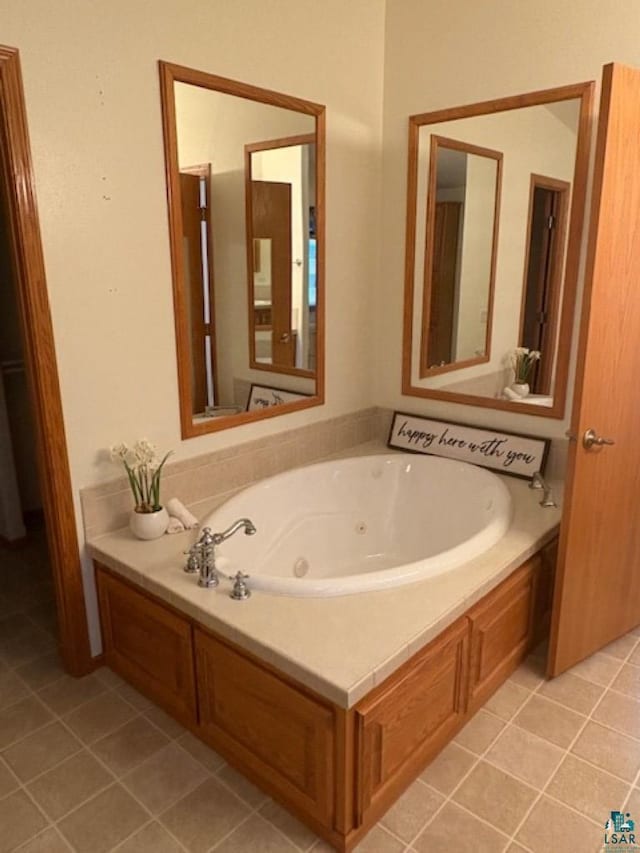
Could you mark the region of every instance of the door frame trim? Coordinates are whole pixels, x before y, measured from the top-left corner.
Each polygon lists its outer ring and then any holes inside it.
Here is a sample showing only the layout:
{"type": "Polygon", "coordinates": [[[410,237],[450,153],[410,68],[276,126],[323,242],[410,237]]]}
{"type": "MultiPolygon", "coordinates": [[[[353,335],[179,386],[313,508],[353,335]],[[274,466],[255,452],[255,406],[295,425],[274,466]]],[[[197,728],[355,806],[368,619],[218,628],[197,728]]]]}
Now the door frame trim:
{"type": "Polygon", "coordinates": [[[37,458],[57,610],[60,653],[64,667],[71,675],[80,676],[94,669],[89,640],[82,572],[64,425],[63,414],[36,199],[34,175],[29,142],[23,84],[18,49],[0,45],[0,141],[6,154],[5,166],[0,175],[5,184],[17,281],[17,293],[26,372],[29,383],[36,430],[37,458]]]}

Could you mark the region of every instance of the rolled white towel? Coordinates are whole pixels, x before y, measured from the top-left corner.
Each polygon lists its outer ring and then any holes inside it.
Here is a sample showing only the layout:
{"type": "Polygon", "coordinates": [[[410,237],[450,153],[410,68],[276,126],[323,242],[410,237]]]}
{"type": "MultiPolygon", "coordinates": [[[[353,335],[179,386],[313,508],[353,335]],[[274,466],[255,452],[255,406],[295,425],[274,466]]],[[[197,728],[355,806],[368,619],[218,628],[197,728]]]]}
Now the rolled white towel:
{"type": "Polygon", "coordinates": [[[183,523],[179,518],[170,515],[168,526],[166,532],[168,534],[173,534],[185,531],[185,527],[183,523]]]}
{"type": "Polygon", "coordinates": [[[515,392],[511,388],[507,386],[503,390],[504,397],[510,401],[521,402],[523,401],[523,397],[515,392]]]}
{"type": "Polygon", "coordinates": [[[195,516],[189,512],[179,499],[175,498],[172,498],[166,502],[166,508],[170,516],[179,519],[185,529],[191,529],[197,527],[199,523],[195,516]]]}

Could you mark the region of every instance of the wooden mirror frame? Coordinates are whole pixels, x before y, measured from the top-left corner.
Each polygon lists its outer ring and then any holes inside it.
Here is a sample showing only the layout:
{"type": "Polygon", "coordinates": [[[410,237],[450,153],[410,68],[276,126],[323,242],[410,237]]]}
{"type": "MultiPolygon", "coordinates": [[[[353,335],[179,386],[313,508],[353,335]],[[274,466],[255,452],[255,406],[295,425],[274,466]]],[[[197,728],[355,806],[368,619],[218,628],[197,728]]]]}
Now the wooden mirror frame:
{"type": "Polygon", "coordinates": [[[426,223],[426,243],[424,261],[422,315],[419,375],[424,378],[490,361],[495,275],[498,240],[503,156],[501,152],[433,134],[431,138],[430,147],[426,223]],[[437,159],[439,149],[454,150],[494,160],[496,164],[496,174],[493,213],[492,244],[489,271],[487,303],[487,325],[485,335],[485,353],[481,355],[432,367],[428,366],[429,334],[433,288],[433,270],[435,250],[437,177],[437,159]]]}
{"type": "Polygon", "coordinates": [[[591,81],[409,116],[409,122],[405,268],[405,290],[403,320],[402,394],[410,396],[433,399],[544,417],[560,419],[564,417],[580,254],[585,204],[595,83],[591,81]],[[445,390],[441,388],[426,388],[412,384],[413,320],[419,132],[422,126],[573,99],[579,100],[580,104],[571,208],[566,251],[565,273],[561,314],[559,322],[559,345],[557,354],[556,375],[552,406],[547,407],[445,390]]]}
{"type": "MultiPolygon", "coordinates": [[[[181,430],[182,439],[186,439],[324,404],[325,386],[325,313],[324,302],[325,260],[325,106],[298,98],[160,60],[159,65],[170,239],[181,430]],[[184,276],[178,153],[174,85],[177,81],[313,116],[316,124],[316,222],[317,245],[316,274],[317,289],[316,318],[316,393],[308,398],[256,411],[246,412],[194,422],[191,382],[191,357],[186,304],[187,298],[184,276]]],[[[247,268],[248,282],[252,269],[247,268]]]]}

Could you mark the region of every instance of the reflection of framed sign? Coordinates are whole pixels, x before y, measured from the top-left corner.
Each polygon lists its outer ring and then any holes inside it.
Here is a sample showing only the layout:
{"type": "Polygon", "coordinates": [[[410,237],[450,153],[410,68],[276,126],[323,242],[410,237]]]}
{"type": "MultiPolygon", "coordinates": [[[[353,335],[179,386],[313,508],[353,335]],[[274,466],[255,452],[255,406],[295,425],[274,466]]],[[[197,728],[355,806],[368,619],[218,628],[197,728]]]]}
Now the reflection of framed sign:
{"type": "Polygon", "coordinates": [[[254,411],[280,405],[305,399],[313,395],[297,392],[295,392],[268,386],[252,384],[246,408],[246,411],[254,411]]]}
{"type": "Polygon", "coordinates": [[[488,428],[476,427],[403,413],[395,411],[387,446],[417,453],[436,455],[472,463],[498,472],[525,479],[531,478],[535,472],[544,472],[551,440],[496,430],[488,428]]]}

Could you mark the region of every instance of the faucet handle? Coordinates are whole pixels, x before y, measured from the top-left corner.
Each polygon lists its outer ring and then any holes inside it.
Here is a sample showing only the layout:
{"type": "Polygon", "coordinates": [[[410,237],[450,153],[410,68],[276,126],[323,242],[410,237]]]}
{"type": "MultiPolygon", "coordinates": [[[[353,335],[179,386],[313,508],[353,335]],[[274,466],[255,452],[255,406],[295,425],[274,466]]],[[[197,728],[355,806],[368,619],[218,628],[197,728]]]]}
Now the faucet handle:
{"type": "Polygon", "coordinates": [[[201,536],[197,543],[203,547],[207,547],[216,544],[216,538],[212,531],[210,527],[203,528],[201,536]]]}
{"type": "Polygon", "coordinates": [[[245,574],[241,571],[238,571],[232,579],[234,582],[233,588],[230,594],[230,597],[235,600],[246,600],[251,596],[251,592],[244,581],[249,578],[249,574],[245,574]]]}
{"type": "Polygon", "coordinates": [[[187,556],[187,560],[183,570],[187,573],[198,573],[201,568],[203,557],[203,545],[199,542],[195,542],[188,550],[183,552],[187,556]]]}

